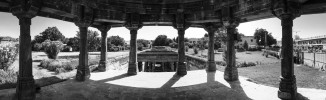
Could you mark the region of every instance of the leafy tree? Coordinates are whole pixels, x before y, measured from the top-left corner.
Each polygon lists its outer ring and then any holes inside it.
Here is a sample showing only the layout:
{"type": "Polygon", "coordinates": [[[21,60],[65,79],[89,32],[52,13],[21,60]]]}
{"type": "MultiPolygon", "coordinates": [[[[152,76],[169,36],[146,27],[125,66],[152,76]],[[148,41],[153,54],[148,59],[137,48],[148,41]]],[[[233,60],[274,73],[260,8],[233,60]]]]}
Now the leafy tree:
{"type": "Polygon", "coordinates": [[[245,41],[243,45],[244,49],[247,50],[248,50],[248,46],[249,48],[247,41],[245,41]]]}
{"type": "Polygon", "coordinates": [[[171,39],[167,38],[167,36],[165,35],[160,35],[157,37],[156,38],[153,43],[153,46],[169,46],[169,44],[173,42],[171,39]]]}
{"type": "Polygon", "coordinates": [[[265,45],[265,35],[267,35],[267,45],[277,44],[275,43],[277,42],[272,35],[272,33],[270,33],[265,29],[259,28],[261,29],[256,29],[254,34],[254,38],[255,38],[258,45],[265,45]]]}
{"type": "Polygon", "coordinates": [[[301,40],[300,36],[298,35],[294,35],[294,40],[301,40]]]}
{"type": "Polygon", "coordinates": [[[204,37],[209,37],[207,32],[206,34],[205,32],[204,37]]]}
{"type": "Polygon", "coordinates": [[[116,46],[124,46],[125,45],[125,41],[122,37],[116,36],[110,36],[108,39],[108,44],[112,44],[116,46]]]}
{"type": "Polygon", "coordinates": [[[39,34],[41,35],[37,35],[34,37],[34,41],[37,43],[41,43],[45,41],[45,40],[56,41],[63,41],[65,39],[65,35],[64,37],[60,31],[59,31],[57,27],[48,27],[48,28],[44,30],[44,31],[39,34]]]}
{"type": "MultiPolygon", "coordinates": [[[[87,33],[88,47],[88,51],[97,51],[99,48],[101,44],[101,38],[97,36],[99,36],[99,33],[96,31],[88,30],[87,33]]],[[[80,33],[78,30],[76,36],[77,37],[80,39],[80,33]]]]}
{"type": "Polygon", "coordinates": [[[68,46],[72,47],[73,51],[79,51],[79,37],[75,37],[71,38],[68,38],[67,46],[68,46]]]}
{"type": "Polygon", "coordinates": [[[144,47],[149,47],[150,42],[147,40],[141,39],[137,39],[137,43],[143,44],[141,45],[144,47]]]}
{"type": "MultiPolygon", "coordinates": [[[[189,42],[189,39],[185,37],[184,40],[184,42],[189,42]]],[[[174,42],[178,43],[179,37],[178,39],[178,35],[174,42]]]]}

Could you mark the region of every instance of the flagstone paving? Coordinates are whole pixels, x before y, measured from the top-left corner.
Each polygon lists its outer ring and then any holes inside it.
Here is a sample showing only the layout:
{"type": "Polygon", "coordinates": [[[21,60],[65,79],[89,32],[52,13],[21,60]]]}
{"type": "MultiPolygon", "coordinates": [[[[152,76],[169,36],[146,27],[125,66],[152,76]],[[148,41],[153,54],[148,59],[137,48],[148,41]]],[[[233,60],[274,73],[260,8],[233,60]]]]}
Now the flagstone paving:
{"type": "MultiPolygon", "coordinates": [[[[257,84],[247,80],[249,79],[240,76],[238,81],[232,82],[228,82],[223,79],[223,72],[217,71],[208,73],[204,70],[188,71],[188,74],[182,77],[177,75],[173,72],[158,72],[154,73],[148,72],[141,72],[133,76],[129,76],[124,73],[127,71],[112,71],[92,73],[90,79],[84,82],[78,82],[73,79],[60,83],[48,86],[42,88],[40,93],[37,94],[36,99],[39,100],[279,100],[277,96],[278,88],[257,84]]],[[[302,88],[298,88],[298,100],[326,100],[326,90],[322,90],[302,88]]],[[[3,100],[11,99],[16,89],[0,90],[0,99],[3,100]]]]}

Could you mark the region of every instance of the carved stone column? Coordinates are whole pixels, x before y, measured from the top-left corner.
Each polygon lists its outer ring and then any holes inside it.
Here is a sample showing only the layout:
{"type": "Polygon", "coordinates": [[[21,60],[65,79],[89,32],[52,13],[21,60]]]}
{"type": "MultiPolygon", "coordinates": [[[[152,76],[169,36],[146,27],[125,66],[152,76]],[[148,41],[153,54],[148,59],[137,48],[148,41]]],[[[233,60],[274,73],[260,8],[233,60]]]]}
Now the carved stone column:
{"type": "Polygon", "coordinates": [[[139,72],[143,71],[143,64],[142,63],[144,62],[138,62],[138,68],[139,72]]]}
{"type": "Polygon", "coordinates": [[[19,54],[19,74],[17,78],[17,82],[15,99],[22,100],[34,100],[35,98],[35,92],[36,87],[35,86],[35,82],[33,76],[32,63],[31,38],[30,31],[31,19],[35,17],[40,7],[36,7],[35,5],[30,2],[26,3],[18,1],[15,2],[18,4],[13,4],[12,8],[11,9],[12,14],[18,18],[19,20],[20,29],[19,54]],[[26,7],[29,6],[28,8],[26,7]]]}
{"type": "Polygon", "coordinates": [[[273,4],[274,9],[273,10],[273,14],[278,17],[281,21],[282,27],[282,46],[281,71],[281,79],[279,87],[278,96],[280,99],[289,100],[295,100],[296,98],[297,90],[296,83],[296,79],[294,73],[293,54],[293,41],[292,34],[293,20],[297,17],[299,17],[301,13],[300,11],[301,3],[291,2],[287,1],[289,2],[276,2],[274,6],[273,4]]]}
{"type": "Polygon", "coordinates": [[[101,32],[101,38],[102,36],[101,41],[101,55],[99,63],[98,70],[102,72],[106,71],[106,67],[107,61],[106,62],[107,54],[107,33],[111,28],[111,26],[107,25],[103,25],[95,27],[101,32]]]}
{"type": "Polygon", "coordinates": [[[207,69],[205,69],[209,72],[213,72],[216,71],[215,57],[214,54],[214,36],[215,32],[223,25],[220,23],[207,23],[203,25],[204,29],[208,32],[209,37],[208,48],[208,54],[207,69]]]}
{"type": "Polygon", "coordinates": [[[224,79],[227,81],[233,81],[238,80],[238,72],[235,61],[235,48],[234,43],[236,39],[235,38],[236,35],[235,30],[236,32],[235,28],[239,25],[239,22],[235,19],[229,19],[223,22],[223,23],[227,30],[227,46],[226,61],[227,65],[224,72],[224,79]]]}
{"type": "Polygon", "coordinates": [[[184,40],[185,30],[189,28],[190,24],[185,22],[185,16],[183,12],[178,12],[176,15],[175,22],[173,23],[173,27],[178,30],[178,61],[177,74],[181,76],[186,75],[187,73],[187,71],[185,59],[185,45],[184,40]]]}
{"type": "Polygon", "coordinates": [[[136,75],[137,73],[138,66],[137,65],[137,40],[136,42],[137,38],[137,32],[141,27],[142,29],[142,23],[140,21],[140,15],[136,13],[128,13],[127,16],[127,22],[125,23],[125,27],[130,30],[130,34],[131,36],[130,41],[130,45],[129,62],[128,73],[126,74],[131,75],[136,75]]]}
{"type": "Polygon", "coordinates": [[[88,64],[88,45],[87,34],[88,28],[93,22],[93,13],[94,15],[93,9],[86,6],[81,5],[77,5],[76,8],[80,12],[75,12],[77,13],[77,17],[73,20],[75,20],[75,25],[79,27],[80,35],[80,43],[79,47],[80,51],[79,58],[79,64],[77,68],[76,79],[78,81],[84,81],[90,77],[90,70],[88,64]]]}

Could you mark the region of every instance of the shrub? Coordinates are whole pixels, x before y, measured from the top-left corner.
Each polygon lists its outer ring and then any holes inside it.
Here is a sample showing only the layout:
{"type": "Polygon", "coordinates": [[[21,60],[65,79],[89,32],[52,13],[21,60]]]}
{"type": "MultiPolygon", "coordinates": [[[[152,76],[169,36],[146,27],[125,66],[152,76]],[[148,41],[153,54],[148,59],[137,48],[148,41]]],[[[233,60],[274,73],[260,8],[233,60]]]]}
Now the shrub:
{"type": "Polygon", "coordinates": [[[185,46],[185,52],[188,52],[189,47],[187,46],[185,46]]]}
{"type": "Polygon", "coordinates": [[[38,51],[42,50],[42,44],[40,43],[35,43],[32,48],[33,51],[38,51]]]}
{"type": "Polygon", "coordinates": [[[226,62],[222,61],[216,61],[216,64],[222,66],[226,66],[227,65],[226,62]]]}
{"type": "Polygon", "coordinates": [[[75,60],[63,61],[53,59],[49,59],[47,60],[42,60],[39,66],[40,67],[46,69],[50,71],[53,71],[57,73],[67,72],[71,71],[77,67],[78,65],[78,59],[76,62],[75,60]]]}
{"type": "Polygon", "coordinates": [[[14,61],[17,60],[14,58],[16,58],[18,54],[18,50],[19,50],[18,48],[19,44],[14,43],[10,43],[5,45],[0,45],[0,69],[2,69],[7,70],[9,66],[11,66],[14,61]]]}
{"type": "Polygon", "coordinates": [[[19,75],[15,72],[11,70],[4,70],[0,69],[0,84],[4,87],[6,87],[8,85],[15,85],[15,84],[17,81],[17,75],[19,75]]]}
{"type": "Polygon", "coordinates": [[[68,52],[73,51],[71,49],[73,48],[70,46],[63,46],[62,52],[68,52]]]}
{"type": "Polygon", "coordinates": [[[256,66],[256,63],[251,62],[245,63],[247,62],[242,62],[244,63],[240,63],[240,64],[236,66],[239,67],[245,67],[256,66]]]}
{"type": "Polygon", "coordinates": [[[239,48],[238,47],[237,52],[244,52],[246,50],[243,48],[239,48]]]}
{"type": "Polygon", "coordinates": [[[198,48],[194,48],[194,53],[197,54],[198,54],[198,48]]]}
{"type": "Polygon", "coordinates": [[[63,43],[59,41],[51,41],[47,40],[42,43],[42,47],[44,48],[44,52],[47,54],[48,58],[52,59],[56,59],[58,54],[63,47],[63,43]]]}

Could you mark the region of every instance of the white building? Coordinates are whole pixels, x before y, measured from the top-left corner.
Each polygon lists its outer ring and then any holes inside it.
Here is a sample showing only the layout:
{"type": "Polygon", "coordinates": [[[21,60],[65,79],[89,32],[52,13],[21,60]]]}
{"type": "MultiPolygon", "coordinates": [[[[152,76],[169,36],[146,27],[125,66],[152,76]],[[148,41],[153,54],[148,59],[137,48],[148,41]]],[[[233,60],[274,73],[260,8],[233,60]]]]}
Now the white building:
{"type": "Polygon", "coordinates": [[[251,48],[255,48],[259,45],[256,43],[256,38],[255,40],[254,36],[242,36],[240,41],[238,41],[238,44],[237,42],[235,46],[240,47],[238,48],[243,48],[243,46],[245,42],[245,40],[248,44],[248,47],[251,48]]]}

